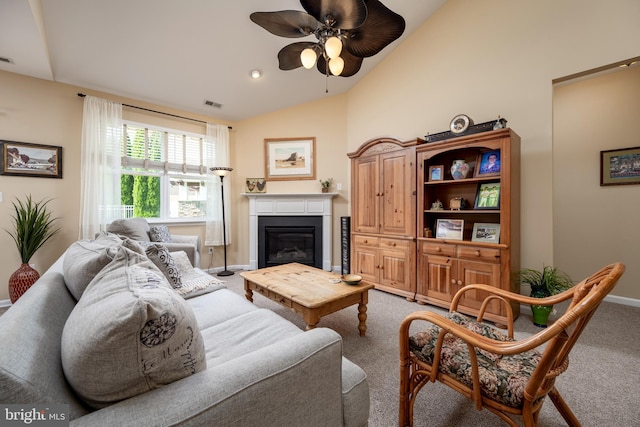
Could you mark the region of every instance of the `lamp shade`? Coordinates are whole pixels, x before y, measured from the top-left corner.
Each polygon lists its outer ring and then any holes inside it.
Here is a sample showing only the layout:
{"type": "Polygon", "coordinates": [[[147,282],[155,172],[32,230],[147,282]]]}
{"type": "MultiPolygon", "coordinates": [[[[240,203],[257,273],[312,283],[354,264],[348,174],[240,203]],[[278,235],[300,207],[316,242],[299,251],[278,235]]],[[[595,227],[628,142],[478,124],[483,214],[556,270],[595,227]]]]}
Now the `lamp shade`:
{"type": "Polygon", "coordinates": [[[342,72],[344,68],[344,61],[341,57],[337,57],[329,60],[329,68],[332,74],[336,76],[340,75],[342,72]]]}
{"type": "Polygon", "coordinates": [[[325,50],[329,58],[332,59],[337,58],[340,54],[342,50],[342,43],[338,37],[333,36],[327,39],[325,43],[325,50]]]}
{"type": "Polygon", "coordinates": [[[310,69],[314,67],[317,57],[316,52],[311,48],[305,48],[301,53],[300,57],[302,64],[306,69],[310,69]]]}
{"type": "Polygon", "coordinates": [[[210,169],[215,175],[223,177],[229,174],[233,169],[229,167],[211,167],[210,169]]]}

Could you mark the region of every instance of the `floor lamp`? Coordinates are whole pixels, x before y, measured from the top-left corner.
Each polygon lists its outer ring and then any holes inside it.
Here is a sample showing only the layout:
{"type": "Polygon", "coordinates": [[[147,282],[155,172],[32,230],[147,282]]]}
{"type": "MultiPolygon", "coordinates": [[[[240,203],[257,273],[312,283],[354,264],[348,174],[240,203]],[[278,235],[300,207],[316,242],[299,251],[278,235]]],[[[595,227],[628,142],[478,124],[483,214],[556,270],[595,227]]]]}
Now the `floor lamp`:
{"type": "Polygon", "coordinates": [[[224,270],[218,273],[217,272],[217,276],[230,276],[234,274],[234,272],[227,270],[227,255],[226,232],[225,207],[224,202],[224,177],[230,173],[233,169],[229,167],[213,167],[209,169],[216,175],[220,177],[221,183],[221,191],[222,209],[223,231],[224,266],[224,270]]]}

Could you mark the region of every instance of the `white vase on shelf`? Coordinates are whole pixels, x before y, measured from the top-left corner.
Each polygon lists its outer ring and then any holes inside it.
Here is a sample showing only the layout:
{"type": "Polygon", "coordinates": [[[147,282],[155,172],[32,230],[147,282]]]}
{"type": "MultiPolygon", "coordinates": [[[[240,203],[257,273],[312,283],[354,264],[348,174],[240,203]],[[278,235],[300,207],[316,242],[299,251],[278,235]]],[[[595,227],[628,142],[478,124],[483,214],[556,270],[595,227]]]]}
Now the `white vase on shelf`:
{"type": "Polygon", "coordinates": [[[456,180],[461,179],[465,179],[469,172],[469,166],[465,160],[454,160],[451,169],[451,173],[452,177],[456,180]]]}

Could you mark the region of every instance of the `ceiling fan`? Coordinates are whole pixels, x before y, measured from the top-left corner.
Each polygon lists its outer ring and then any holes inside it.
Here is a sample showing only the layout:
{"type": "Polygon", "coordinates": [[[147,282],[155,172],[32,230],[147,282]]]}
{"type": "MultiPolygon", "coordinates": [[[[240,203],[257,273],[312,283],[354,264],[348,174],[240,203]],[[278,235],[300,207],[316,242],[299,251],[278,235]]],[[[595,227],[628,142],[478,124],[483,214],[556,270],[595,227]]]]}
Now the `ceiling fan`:
{"type": "Polygon", "coordinates": [[[309,70],[315,65],[319,71],[327,76],[332,75],[347,77],[352,76],[360,70],[364,58],[375,55],[403,34],[405,27],[404,18],[386,7],[378,0],[300,0],[306,12],[289,10],[270,12],[255,12],[250,15],[251,20],[271,33],[282,37],[299,38],[314,35],[318,41],[295,42],[286,46],[278,52],[279,66],[280,70],[292,70],[303,66],[309,70]]]}

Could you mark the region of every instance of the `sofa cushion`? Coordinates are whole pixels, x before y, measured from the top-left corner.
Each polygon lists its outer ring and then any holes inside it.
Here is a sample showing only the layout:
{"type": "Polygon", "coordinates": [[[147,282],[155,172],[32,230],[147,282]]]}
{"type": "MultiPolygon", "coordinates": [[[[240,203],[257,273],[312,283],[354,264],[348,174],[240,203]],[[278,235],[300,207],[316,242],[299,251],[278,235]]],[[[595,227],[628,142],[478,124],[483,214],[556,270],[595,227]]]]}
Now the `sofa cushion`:
{"type": "Polygon", "coordinates": [[[169,243],[173,242],[168,227],[165,225],[154,225],[150,226],[149,233],[150,240],[153,242],[169,243]]]}
{"type": "Polygon", "coordinates": [[[97,236],[95,240],[81,240],[73,243],[68,249],[64,258],[63,267],[64,274],[67,287],[76,300],[79,300],[82,294],[88,285],[103,268],[112,261],[122,241],[117,235],[109,233],[102,233],[97,236]]]}
{"type": "Polygon", "coordinates": [[[193,311],[186,301],[174,292],[164,277],[147,258],[122,246],[113,260],[91,282],[67,320],[62,335],[62,367],[69,383],[81,399],[94,408],[102,408],[121,400],[138,395],[206,369],[204,345],[193,311]]]}
{"type": "Polygon", "coordinates": [[[145,251],[146,256],[158,267],[158,269],[162,272],[169,282],[170,285],[174,288],[179,288],[183,286],[181,275],[181,273],[167,247],[161,244],[156,243],[148,245],[145,251]]]}
{"type": "Polygon", "coordinates": [[[121,219],[115,220],[107,226],[107,231],[124,237],[128,237],[134,240],[150,242],[149,231],[150,227],[146,219],[142,218],[130,218],[128,219],[121,219]]]}
{"type": "Polygon", "coordinates": [[[176,292],[186,299],[192,298],[207,293],[212,292],[225,287],[222,281],[215,278],[201,270],[193,267],[188,257],[184,251],[179,251],[170,253],[180,274],[181,278],[181,282],[180,286],[174,286],[176,292]]]}

